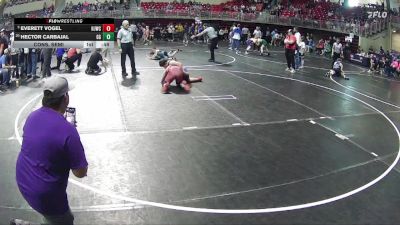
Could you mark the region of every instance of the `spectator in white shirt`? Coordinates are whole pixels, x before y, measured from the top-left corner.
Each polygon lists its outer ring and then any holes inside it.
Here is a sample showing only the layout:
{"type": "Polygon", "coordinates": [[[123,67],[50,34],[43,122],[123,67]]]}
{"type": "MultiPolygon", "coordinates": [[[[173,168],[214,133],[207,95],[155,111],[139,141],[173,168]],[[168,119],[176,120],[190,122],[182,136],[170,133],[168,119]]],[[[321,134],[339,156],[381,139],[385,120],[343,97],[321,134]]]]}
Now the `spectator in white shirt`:
{"type": "Polygon", "coordinates": [[[294,27],[293,32],[294,30],[294,34],[296,38],[296,44],[297,48],[296,46],[295,61],[295,69],[298,69],[300,65],[300,60],[299,49],[299,45],[301,41],[301,36],[300,32],[299,32],[297,27],[294,27]]]}
{"type": "Polygon", "coordinates": [[[302,37],[300,43],[298,45],[298,49],[300,60],[299,70],[300,68],[301,70],[304,66],[304,59],[306,50],[306,46],[304,41],[304,37],[302,37]]]}

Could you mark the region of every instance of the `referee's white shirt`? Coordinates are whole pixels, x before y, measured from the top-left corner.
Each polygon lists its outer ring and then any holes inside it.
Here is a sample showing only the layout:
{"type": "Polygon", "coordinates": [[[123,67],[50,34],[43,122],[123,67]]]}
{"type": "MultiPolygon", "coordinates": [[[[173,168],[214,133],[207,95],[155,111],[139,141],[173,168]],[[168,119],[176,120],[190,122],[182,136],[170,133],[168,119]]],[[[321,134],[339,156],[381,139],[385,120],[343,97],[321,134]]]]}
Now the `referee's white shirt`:
{"type": "Polygon", "coordinates": [[[121,41],[121,43],[131,43],[133,40],[132,33],[130,29],[126,29],[122,28],[118,31],[117,38],[118,39],[122,40],[121,41]]]}
{"type": "Polygon", "coordinates": [[[210,40],[217,37],[217,34],[214,28],[210,26],[211,27],[207,27],[204,31],[199,34],[199,36],[200,36],[204,34],[208,34],[207,35],[210,40]]]}
{"type": "Polygon", "coordinates": [[[342,44],[340,43],[336,43],[336,41],[333,45],[333,52],[339,54],[341,54],[342,50],[342,44]]]}

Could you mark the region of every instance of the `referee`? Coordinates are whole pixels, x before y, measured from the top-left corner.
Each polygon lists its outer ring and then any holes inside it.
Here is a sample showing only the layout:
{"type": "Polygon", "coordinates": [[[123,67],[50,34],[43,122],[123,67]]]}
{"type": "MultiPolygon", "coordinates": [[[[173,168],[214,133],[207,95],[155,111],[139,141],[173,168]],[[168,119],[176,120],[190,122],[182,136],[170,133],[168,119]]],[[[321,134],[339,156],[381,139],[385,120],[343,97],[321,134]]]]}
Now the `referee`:
{"type": "Polygon", "coordinates": [[[205,34],[209,37],[208,38],[210,41],[209,49],[211,54],[211,58],[207,61],[211,62],[215,62],[214,51],[217,47],[218,43],[218,37],[217,33],[214,28],[215,27],[209,26],[205,29],[205,30],[200,33],[196,35],[191,36],[191,39],[194,39],[195,37],[199,37],[205,34]]]}
{"type": "Polygon", "coordinates": [[[128,75],[126,72],[125,62],[126,60],[126,55],[128,55],[130,59],[132,73],[132,77],[135,78],[135,76],[140,74],[136,71],[134,53],[133,45],[134,43],[131,30],[129,28],[129,24],[128,20],[124,20],[122,23],[122,27],[118,32],[117,37],[117,41],[119,49],[121,53],[121,57],[122,77],[124,78],[128,75]]]}
{"type": "Polygon", "coordinates": [[[333,66],[337,59],[341,57],[342,54],[343,56],[343,47],[341,43],[340,44],[340,40],[341,39],[337,38],[335,43],[333,43],[332,50],[332,66],[333,66]]]}

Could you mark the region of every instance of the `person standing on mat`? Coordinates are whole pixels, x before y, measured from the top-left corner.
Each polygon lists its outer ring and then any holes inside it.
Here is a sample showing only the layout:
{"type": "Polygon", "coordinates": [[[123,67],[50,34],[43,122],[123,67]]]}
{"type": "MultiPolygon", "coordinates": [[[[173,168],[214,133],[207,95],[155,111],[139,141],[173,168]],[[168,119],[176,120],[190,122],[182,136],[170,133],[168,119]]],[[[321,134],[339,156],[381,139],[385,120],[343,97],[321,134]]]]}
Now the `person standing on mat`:
{"type": "Polygon", "coordinates": [[[43,48],[41,52],[43,61],[41,70],[41,74],[42,78],[49,77],[51,76],[51,62],[53,49],[49,48],[45,48],[44,50],[43,48]]]}
{"type": "MultiPolygon", "coordinates": [[[[30,113],[23,127],[22,145],[16,164],[16,180],[21,194],[32,208],[44,217],[44,224],[55,225],[73,225],[74,217],[70,209],[66,192],[70,170],[75,177],[82,178],[87,176],[88,165],[83,147],[77,130],[75,126],[66,120],[64,116],[69,102],[69,89],[68,82],[64,77],[54,76],[46,80],[44,84],[42,103],[42,107],[30,113]]],[[[19,220],[15,219],[9,224],[24,224],[19,220]]]]}
{"type": "Polygon", "coordinates": [[[62,61],[63,55],[64,57],[65,49],[63,48],[57,48],[56,50],[56,54],[57,64],[56,66],[51,68],[52,70],[55,69],[60,70],[60,68],[62,61]]]}
{"type": "Polygon", "coordinates": [[[125,63],[126,59],[126,55],[128,55],[131,64],[132,76],[134,78],[139,74],[136,70],[135,63],[135,59],[133,46],[134,42],[133,40],[132,33],[129,28],[129,21],[125,19],[122,23],[122,28],[118,31],[117,38],[118,47],[120,51],[121,55],[121,57],[122,77],[124,78],[128,75],[126,71],[125,63]]]}
{"type": "MultiPolygon", "coordinates": [[[[218,36],[216,31],[213,26],[208,26],[206,29],[196,35],[192,35],[191,38],[192,39],[202,36],[205,34],[208,36],[209,42],[209,48],[211,56],[211,58],[207,61],[211,62],[215,62],[214,50],[217,48],[218,42],[218,36]]],[[[207,26],[206,24],[205,26],[207,26]]]]}
{"type": "Polygon", "coordinates": [[[295,68],[296,70],[299,69],[301,62],[300,56],[299,47],[301,40],[301,36],[300,32],[299,32],[297,27],[294,27],[293,31],[294,33],[295,38],[296,36],[296,43],[295,60],[295,68]]]}
{"type": "Polygon", "coordinates": [[[285,54],[287,62],[287,67],[286,71],[293,73],[295,72],[295,60],[296,42],[296,38],[293,34],[293,32],[290,28],[287,33],[285,40],[284,38],[285,50],[285,54]]]}
{"type": "Polygon", "coordinates": [[[343,54],[343,47],[341,43],[340,44],[340,40],[341,39],[337,38],[335,43],[333,43],[332,52],[332,63],[331,65],[333,66],[335,62],[336,62],[339,57],[340,59],[343,54]]]}

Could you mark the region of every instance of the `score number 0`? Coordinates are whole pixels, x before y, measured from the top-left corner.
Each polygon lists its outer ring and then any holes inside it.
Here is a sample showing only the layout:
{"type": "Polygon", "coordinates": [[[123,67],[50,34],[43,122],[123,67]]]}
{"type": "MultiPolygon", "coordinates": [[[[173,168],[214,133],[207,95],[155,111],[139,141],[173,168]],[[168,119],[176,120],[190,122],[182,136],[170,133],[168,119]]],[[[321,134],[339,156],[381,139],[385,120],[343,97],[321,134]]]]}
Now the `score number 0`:
{"type": "Polygon", "coordinates": [[[103,25],[102,29],[103,27],[103,32],[114,32],[115,30],[115,25],[113,24],[103,24],[103,25]]]}

